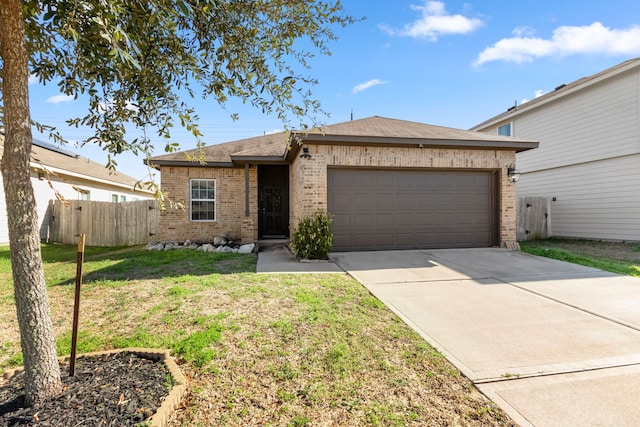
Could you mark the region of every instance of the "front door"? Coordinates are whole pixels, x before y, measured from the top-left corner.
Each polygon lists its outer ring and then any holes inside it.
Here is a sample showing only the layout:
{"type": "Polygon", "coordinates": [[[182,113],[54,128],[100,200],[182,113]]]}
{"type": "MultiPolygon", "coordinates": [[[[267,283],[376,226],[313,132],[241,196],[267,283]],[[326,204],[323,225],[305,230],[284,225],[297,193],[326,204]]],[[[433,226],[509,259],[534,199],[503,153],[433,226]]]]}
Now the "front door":
{"type": "Polygon", "coordinates": [[[259,166],[259,234],[260,238],[286,238],[289,234],[289,205],[288,166],[259,166]]]}
{"type": "Polygon", "coordinates": [[[278,186],[266,185],[262,187],[262,238],[283,238],[287,236],[288,232],[288,209],[285,210],[285,202],[287,197],[286,190],[283,186],[278,186]]]}

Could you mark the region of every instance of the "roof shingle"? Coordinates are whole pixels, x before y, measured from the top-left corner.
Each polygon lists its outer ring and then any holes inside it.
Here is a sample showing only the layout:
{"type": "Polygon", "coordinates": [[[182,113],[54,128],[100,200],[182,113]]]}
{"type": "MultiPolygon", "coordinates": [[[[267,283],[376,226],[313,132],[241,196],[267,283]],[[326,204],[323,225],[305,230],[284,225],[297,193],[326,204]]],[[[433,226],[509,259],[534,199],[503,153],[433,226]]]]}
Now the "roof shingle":
{"type": "MultiPolygon", "coordinates": [[[[287,156],[287,147],[294,138],[303,141],[307,139],[316,143],[336,141],[358,143],[365,143],[369,140],[392,145],[407,143],[423,142],[428,145],[430,141],[448,141],[486,147],[486,144],[521,143],[526,150],[538,144],[534,141],[414,122],[375,116],[331,125],[316,129],[277,133],[204,147],[201,151],[196,149],[159,156],[151,158],[150,163],[156,165],[178,165],[189,164],[189,157],[201,155],[208,166],[232,166],[234,158],[242,157],[265,158],[280,157],[283,161],[287,156]]],[[[292,144],[295,150],[297,144],[292,144]]]]}

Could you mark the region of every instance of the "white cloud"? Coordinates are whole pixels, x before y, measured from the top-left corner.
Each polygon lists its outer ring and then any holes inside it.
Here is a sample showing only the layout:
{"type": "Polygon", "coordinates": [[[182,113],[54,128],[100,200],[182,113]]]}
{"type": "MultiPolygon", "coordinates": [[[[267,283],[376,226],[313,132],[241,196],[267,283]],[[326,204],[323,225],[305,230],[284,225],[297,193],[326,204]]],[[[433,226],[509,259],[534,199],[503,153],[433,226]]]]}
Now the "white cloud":
{"type": "Polygon", "coordinates": [[[531,27],[525,26],[519,26],[521,27],[516,27],[512,32],[513,35],[517,37],[530,37],[534,35],[535,34],[535,30],[531,27]]]}
{"type": "MultiPolygon", "coordinates": [[[[115,104],[114,104],[113,100],[109,100],[101,102],[98,105],[98,112],[103,113],[105,113],[113,109],[115,104]]],[[[137,112],[139,111],[139,107],[131,102],[131,101],[126,100],[124,108],[126,109],[133,112],[137,112]]]]}
{"type": "Polygon", "coordinates": [[[530,62],[537,58],[549,56],[565,56],[579,54],[632,55],[640,55],[640,26],[635,25],[625,29],[610,29],[598,21],[588,26],[562,26],[557,28],[550,39],[537,38],[526,35],[518,35],[518,31],[514,31],[515,37],[502,39],[492,46],[487,48],[479,54],[475,64],[479,65],[493,61],[502,61],[519,63],[530,62]]]}
{"type": "Polygon", "coordinates": [[[52,97],[48,98],[46,102],[50,103],[55,104],[66,102],[70,102],[74,100],[74,97],[69,95],[60,94],[52,97]]]}
{"type": "MultiPolygon", "coordinates": [[[[534,93],[534,99],[539,97],[547,93],[546,91],[540,90],[536,90],[534,93]]],[[[531,99],[525,98],[521,100],[520,104],[523,104],[529,101],[531,99]]]]}
{"type": "Polygon", "coordinates": [[[432,41],[437,41],[440,36],[454,34],[467,34],[484,25],[482,20],[475,18],[469,18],[459,14],[452,15],[447,13],[444,2],[424,0],[423,5],[411,5],[411,9],[421,12],[422,16],[412,23],[405,25],[402,30],[394,30],[387,27],[381,27],[386,31],[393,35],[405,36],[432,41]]]}
{"type": "Polygon", "coordinates": [[[352,90],[353,95],[363,91],[375,86],[380,85],[386,84],[388,82],[378,79],[373,79],[363,83],[359,84],[355,86],[352,90]]]}
{"type": "Polygon", "coordinates": [[[38,77],[36,75],[30,74],[28,80],[28,84],[31,85],[38,83],[38,77]]]}
{"type": "Polygon", "coordinates": [[[131,102],[130,101],[126,101],[125,106],[126,109],[130,111],[137,112],[139,111],[139,107],[131,102]]]}

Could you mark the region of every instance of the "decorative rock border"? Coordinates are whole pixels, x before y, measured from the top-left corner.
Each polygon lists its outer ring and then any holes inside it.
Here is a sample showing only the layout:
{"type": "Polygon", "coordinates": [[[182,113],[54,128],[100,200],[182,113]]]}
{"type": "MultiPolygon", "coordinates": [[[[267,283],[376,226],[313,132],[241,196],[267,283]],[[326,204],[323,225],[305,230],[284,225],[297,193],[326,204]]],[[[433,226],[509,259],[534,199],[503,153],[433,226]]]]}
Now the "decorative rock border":
{"type": "Polygon", "coordinates": [[[257,245],[253,243],[242,245],[233,242],[215,243],[205,243],[201,244],[192,242],[188,240],[183,243],[173,242],[150,242],[145,249],[153,251],[184,250],[197,250],[206,252],[227,253],[231,253],[248,254],[253,252],[257,252],[257,245]]]}
{"type": "MultiPolygon", "coordinates": [[[[165,427],[169,416],[182,400],[187,390],[187,380],[174,360],[170,355],[169,350],[163,349],[141,348],[125,348],[110,350],[79,354],[77,358],[106,355],[126,352],[135,354],[141,357],[156,361],[163,361],[174,381],[174,385],[160,405],[153,416],[145,421],[149,427],[165,427]]],[[[8,370],[3,375],[4,379],[9,379],[17,373],[23,371],[22,367],[8,370]]],[[[70,356],[64,356],[58,359],[61,361],[67,361],[70,356]]]]}

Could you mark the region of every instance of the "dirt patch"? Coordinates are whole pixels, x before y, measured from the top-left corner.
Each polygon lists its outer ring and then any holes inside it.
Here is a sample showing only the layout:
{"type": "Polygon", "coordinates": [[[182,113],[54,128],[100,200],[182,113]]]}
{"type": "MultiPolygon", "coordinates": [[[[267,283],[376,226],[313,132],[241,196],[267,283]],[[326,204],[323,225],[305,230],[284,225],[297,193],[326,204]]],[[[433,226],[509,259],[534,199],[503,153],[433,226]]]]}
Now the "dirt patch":
{"type": "Polygon", "coordinates": [[[0,426],[34,425],[51,426],[74,426],[83,425],[106,426],[129,426],[139,424],[152,416],[168,394],[171,384],[170,375],[164,363],[152,360],[130,353],[117,353],[99,356],[79,358],[76,365],[76,374],[72,378],[68,374],[68,363],[61,364],[64,390],[62,394],[41,404],[27,407],[24,398],[24,373],[21,372],[13,376],[0,387],[0,426]]]}

